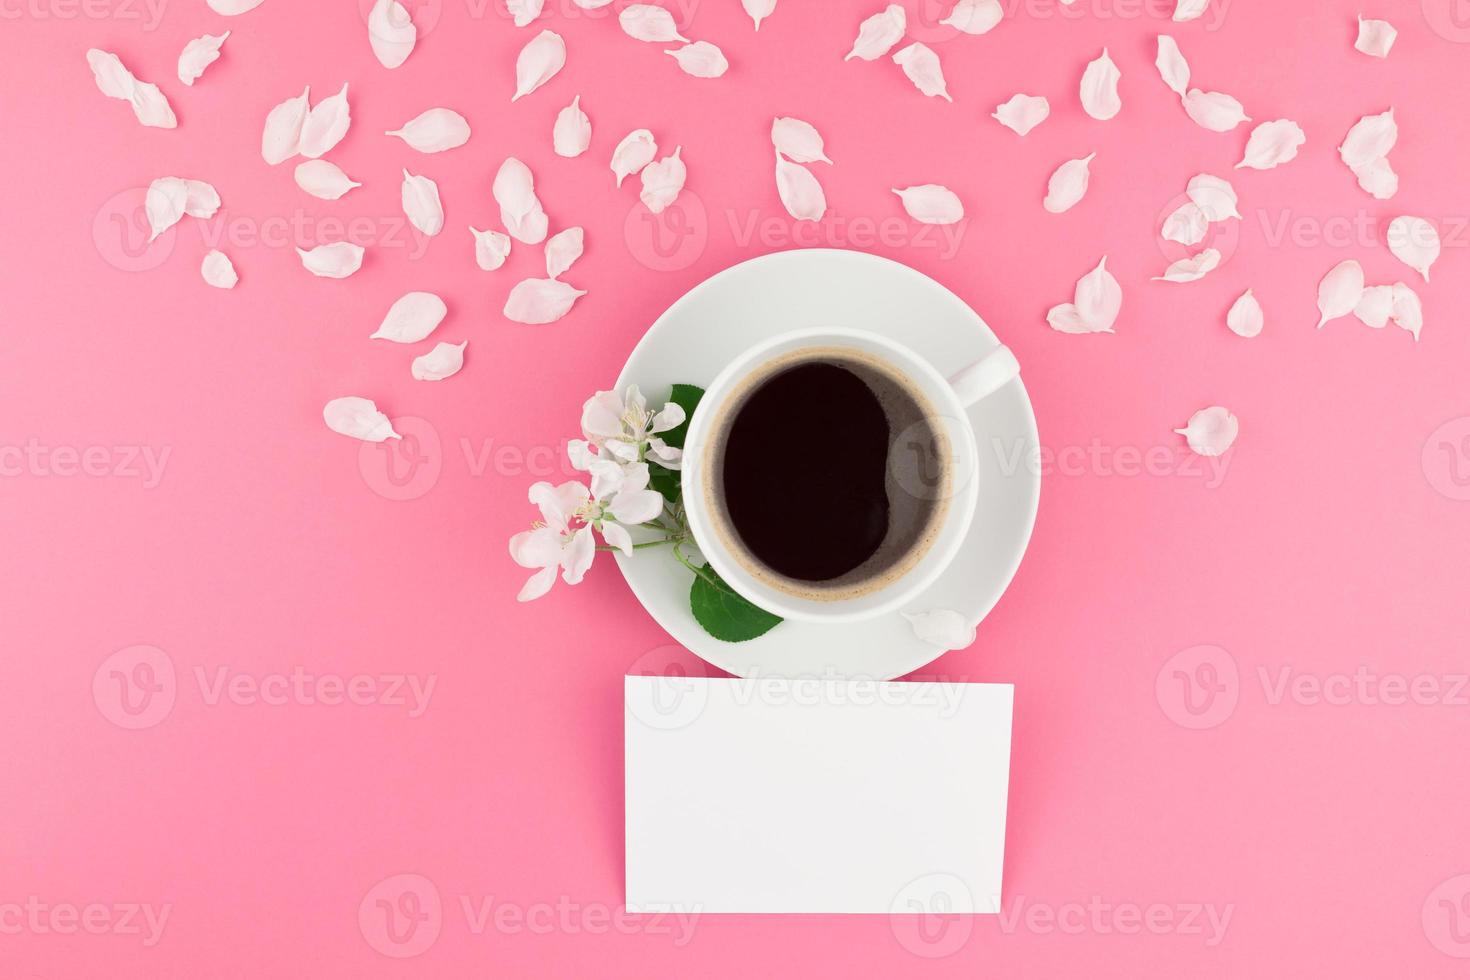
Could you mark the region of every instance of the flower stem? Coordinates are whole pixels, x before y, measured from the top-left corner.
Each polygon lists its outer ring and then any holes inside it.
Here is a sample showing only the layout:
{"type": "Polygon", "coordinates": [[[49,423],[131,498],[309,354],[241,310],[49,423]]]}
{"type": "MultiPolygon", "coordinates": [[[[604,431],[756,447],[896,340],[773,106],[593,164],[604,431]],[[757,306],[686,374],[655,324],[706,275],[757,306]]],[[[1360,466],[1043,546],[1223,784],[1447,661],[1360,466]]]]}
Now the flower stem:
{"type": "MultiPolygon", "coordinates": [[[[658,546],[669,543],[674,543],[676,548],[678,542],[683,539],[680,537],[665,537],[643,542],[636,543],[631,546],[635,550],[658,546]]],[[[621,549],[606,545],[599,545],[596,550],[605,552],[620,551],[621,549]]]]}

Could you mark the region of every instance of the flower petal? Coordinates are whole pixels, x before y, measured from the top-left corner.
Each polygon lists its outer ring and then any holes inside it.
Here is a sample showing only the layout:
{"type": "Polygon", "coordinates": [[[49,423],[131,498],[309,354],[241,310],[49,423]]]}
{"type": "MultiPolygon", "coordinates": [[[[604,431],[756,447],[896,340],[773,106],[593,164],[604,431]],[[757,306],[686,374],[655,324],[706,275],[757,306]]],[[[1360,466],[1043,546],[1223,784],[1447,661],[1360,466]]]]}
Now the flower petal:
{"type": "Polygon", "coordinates": [[[544,568],[529,577],[526,582],[516,596],[517,602],[524,602],[531,601],[544,595],[550,590],[556,580],[557,566],[553,565],[544,568]]]}
{"type": "Polygon", "coordinates": [[[1045,97],[1016,94],[1005,103],[998,106],[992,116],[1003,125],[1023,137],[1048,117],[1050,110],[1048,101],[1045,97]]]}
{"type": "Polygon", "coordinates": [[[653,160],[657,152],[657,145],[651,132],[646,129],[638,129],[629,133],[615,148],[610,165],[615,175],[618,187],[625,177],[637,173],[653,160]]]}
{"type": "Polygon", "coordinates": [[[443,299],[431,292],[415,291],[404,295],[394,302],[377,330],[370,335],[370,339],[383,339],[397,343],[415,343],[426,338],[437,328],[447,315],[447,306],[443,299]]]}
{"type": "Polygon", "coordinates": [[[852,48],[843,60],[849,60],[855,57],[867,61],[873,61],[887,54],[904,35],[906,28],[906,16],[904,7],[892,2],[878,13],[869,17],[862,22],[852,48]]]}
{"type": "Polygon", "coordinates": [[[958,0],[951,12],[938,23],[953,27],[964,33],[972,35],[983,35],[993,29],[1003,18],[1004,10],[999,0],[958,0]]]}
{"type": "Polygon", "coordinates": [[[1080,202],[1087,190],[1090,178],[1089,165],[1096,155],[1094,152],[1086,157],[1068,161],[1061,165],[1051,176],[1048,183],[1048,190],[1043,202],[1044,208],[1051,213],[1063,213],[1080,202]]]}
{"type": "Polygon", "coordinates": [[[439,342],[427,353],[415,358],[411,363],[411,374],[414,379],[425,381],[439,381],[452,376],[462,369],[467,340],[457,345],[444,342],[439,342]]]}
{"type": "Polygon", "coordinates": [[[664,497],[655,490],[642,489],[631,491],[626,490],[618,492],[612,501],[611,512],[618,521],[625,524],[640,524],[652,520],[662,512],[664,505],[664,497]]]}
{"type": "Polygon", "coordinates": [[[559,112],[553,126],[553,149],[556,154],[568,158],[574,158],[584,153],[590,144],[592,130],[589,118],[580,107],[580,95],[574,97],[573,101],[559,112]]]}
{"type": "Polygon", "coordinates": [[[309,110],[309,85],[301,95],[286,100],[272,109],[266,119],[262,139],[262,155],[266,163],[274,166],[298,154],[302,129],[309,110]]]}
{"type": "Polygon", "coordinates": [[[1396,282],[1393,286],[1392,320],[1402,328],[1410,332],[1417,342],[1423,325],[1423,315],[1421,302],[1416,292],[1404,283],[1396,282]]]}
{"type": "Polygon", "coordinates": [[[437,153],[462,146],[468,142],[471,132],[468,122],[460,113],[448,108],[436,107],[427,110],[394,131],[388,131],[386,135],[399,137],[411,148],[422,153],[437,153]]]}
{"type": "Polygon", "coordinates": [[[1183,99],[1188,91],[1190,77],[1190,68],[1177,44],[1171,36],[1160,34],[1157,41],[1156,67],[1165,84],[1183,99]]]}
{"type": "Polygon", "coordinates": [[[682,190],[687,178],[687,169],[680,156],[682,147],[678,145],[673,154],[644,166],[640,174],[642,185],[640,199],[652,214],[659,214],[675,201],[682,190]]]}
{"type": "Polygon", "coordinates": [[[674,57],[682,71],[691,76],[701,78],[717,78],[723,76],[728,70],[729,64],[722,51],[714,44],[704,41],[697,41],[675,49],[666,50],[665,53],[674,57]]]}
{"type": "Polygon", "coordinates": [[[1187,115],[1200,126],[1213,132],[1224,132],[1232,130],[1241,123],[1250,120],[1239,101],[1224,93],[1203,91],[1199,89],[1190,89],[1181,102],[1187,115]]]}
{"type": "Polygon", "coordinates": [[[917,613],[902,612],[903,617],[908,620],[914,633],[923,642],[947,650],[962,650],[972,645],[976,637],[976,626],[960,613],[949,609],[932,609],[917,613]]]}
{"type": "Polygon", "coordinates": [[[364,247],[348,242],[338,242],[318,246],[310,250],[296,249],[304,267],[315,276],[338,279],[347,278],[360,269],[365,252],[364,247]]]}
{"type": "Polygon", "coordinates": [[[778,151],[775,155],[775,180],[778,193],[783,205],[791,216],[797,220],[820,221],[826,210],[826,202],[824,192],[816,178],[805,166],[787,160],[778,151]]]}
{"type": "Polygon", "coordinates": [[[544,7],[544,0],[505,0],[507,10],[511,15],[515,27],[526,27],[540,16],[544,7]]]}
{"type": "Polygon", "coordinates": [[[221,35],[205,34],[188,42],[181,53],[178,61],[177,72],[179,79],[186,85],[191,86],[220,56],[221,47],[231,33],[227,31],[221,35]]]}
{"type": "Polygon", "coordinates": [[[238,282],[238,275],[229,258],[222,252],[217,249],[212,249],[204,257],[201,267],[201,275],[206,283],[217,288],[232,289],[238,282]]]}
{"type": "Polygon", "coordinates": [[[1172,18],[1173,22],[1187,22],[1199,18],[1204,12],[1208,5],[1208,0],[1177,0],[1172,18]]]}
{"type": "Polygon", "coordinates": [[[399,0],[376,0],[367,17],[367,23],[370,45],[375,56],[385,68],[394,69],[402,65],[413,51],[417,38],[417,28],[407,10],[399,0]]]}
{"type": "Polygon", "coordinates": [[[1389,199],[1396,195],[1399,187],[1399,180],[1386,156],[1382,157],[1356,169],[1354,172],[1360,187],[1376,199],[1383,200],[1389,199]]]}
{"type": "Polygon", "coordinates": [[[1252,131],[1243,157],[1235,168],[1271,169],[1296,157],[1301,146],[1305,141],[1305,136],[1300,126],[1293,121],[1282,119],[1262,123],[1252,131]]]}
{"type": "Polygon", "coordinates": [[[1178,283],[1192,282],[1202,278],[1208,273],[1218,267],[1222,259],[1222,255],[1216,248],[1206,248],[1199,253],[1173,262],[1162,276],[1154,277],[1154,281],[1164,281],[1178,283]]]}
{"type": "Polygon", "coordinates": [[[1122,298],[1121,288],[1115,277],[1106,270],[1106,255],[1095,269],[1085,275],[1078,281],[1073,302],[1078,315],[1090,332],[1112,332],[1121,308],[1122,298]]]}
{"type": "Polygon", "coordinates": [[[777,117],[772,121],[771,140],[776,150],[790,160],[797,163],[832,162],[825,154],[823,139],[814,126],[804,121],[790,117],[777,117]]]}
{"type": "Polygon", "coordinates": [[[902,67],[905,74],[921,93],[927,96],[938,96],[952,102],[947,90],[939,58],[937,54],[921,42],[914,42],[894,54],[893,61],[902,67]]]}
{"type": "Polygon", "coordinates": [[[1255,298],[1251,289],[1247,289],[1235,302],[1228,311],[1226,320],[1228,328],[1238,336],[1250,338],[1260,335],[1264,325],[1264,313],[1259,301],[1255,298]]]}
{"type": "Polygon", "coordinates": [[[1398,129],[1394,116],[1395,111],[1391,108],[1384,113],[1363,116],[1349,131],[1342,145],[1338,148],[1341,159],[1351,169],[1355,171],[1386,156],[1393,148],[1397,140],[1398,129]]]}
{"type": "Polygon", "coordinates": [[[502,221],[511,236],[527,244],[538,244],[545,239],[548,223],[542,206],[534,191],[534,180],[530,169],[516,157],[508,157],[501,165],[492,184],[492,194],[500,208],[502,221]]]}
{"type": "Polygon", "coordinates": [[[523,47],[517,57],[515,68],[516,89],[510,101],[514,102],[539,88],[559,72],[566,62],[566,47],[561,35],[549,30],[543,30],[523,47]]]}
{"type": "Polygon", "coordinates": [[[333,149],[347,133],[351,121],[350,106],[348,100],[348,86],[345,82],[339,92],[323,100],[309,110],[301,127],[298,152],[310,158],[318,158],[333,149]]]}
{"type": "Polygon", "coordinates": [[[372,400],[355,396],[334,398],[323,407],[323,419],[332,431],[351,437],[373,442],[381,442],[388,438],[400,438],[399,434],[395,432],[388,417],[380,411],[372,400]]]}
{"type": "Polygon", "coordinates": [[[353,181],[336,165],[324,159],[304,161],[295,168],[294,179],[299,188],[312,196],[325,200],[337,200],[354,188],[361,187],[360,183],[353,181]]]}
{"type": "Polygon", "coordinates": [[[1198,455],[1206,457],[1217,457],[1227,451],[1239,434],[1239,423],[1235,416],[1222,406],[1212,406],[1196,412],[1190,419],[1185,428],[1173,430],[1185,436],[1191,450],[1198,455]]]}
{"type": "Polygon", "coordinates": [[[1362,295],[1353,310],[1353,314],[1366,325],[1375,329],[1380,329],[1387,325],[1393,314],[1394,296],[1394,288],[1389,285],[1365,287],[1362,295]]]}
{"type": "Polygon", "coordinates": [[[631,558],[633,551],[633,544],[631,536],[626,528],[619,524],[611,521],[604,521],[601,526],[602,535],[605,542],[610,546],[618,550],[626,556],[631,558]]]}
{"type": "Polygon", "coordinates": [[[1200,208],[1207,220],[1217,222],[1230,218],[1241,218],[1238,209],[1238,198],[1231,183],[1225,179],[1207,174],[1200,174],[1192,177],[1187,186],[1187,197],[1200,208]]]}
{"type": "Polygon", "coordinates": [[[1387,58],[1397,37],[1397,31],[1389,22],[1381,20],[1366,20],[1359,14],[1358,19],[1358,33],[1354,46],[1356,50],[1373,57],[1387,58]]]}
{"type": "Polygon", "coordinates": [[[503,265],[511,250],[511,241],[508,235],[493,230],[481,231],[471,227],[470,229],[475,240],[476,263],[483,271],[494,271],[503,265]]]}
{"type": "Polygon", "coordinates": [[[1121,109],[1121,101],[1117,89],[1121,74],[1105,47],[1102,54],[1088,65],[1083,74],[1080,87],[1081,104],[1088,115],[1095,119],[1106,120],[1114,118],[1121,109]]]}
{"type": "Polygon", "coordinates": [[[586,293],[559,280],[549,279],[525,279],[511,289],[502,313],[512,321],[525,324],[541,324],[550,323],[560,319],[569,311],[577,299],[586,293]]]}
{"type": "Polygon", "coordinates": [[[219,14],[226,16],[238,15],[256,9],[264,0],[206,0],[210,9],[219,14]]]}
{"type": "Polygon", "coordinates": [[[1353,311],[1362,297],[1365,288],[1363,268],[1356,260],[1348,259],[1338,264],[1324,276],[1319,285],[1317,303],[1321,318],[1317,324],[1319,328],[1330,320],[1347,315],[1353,311]]]}
{"type": "Polygon", "coordinates": [[[1081,334],[1097,332],[1108,332],[1096,330],[1085,322],[1081,316],[1080,312],[1073,303],[1063,303],[1052,307],[1047,316],[1047,321],[1052,328],[1060,332],[1071,334],[1081,334]]]}
{"type": "Polygon", "coordinates": [[[677,26],[672,14],[664,8],[647,4],[632,4],[621,11],[618,17],[619,25],[628,36],[641,41],[659,43],[689,40],[678,33],[677,26]]]}
{"type": "Polygon", "coordinates": [[[904,208],[911,218],[922,223],[940,225],[956,223],[964,217],[964,209],[959,197],[946,187],[936,184],[924,184],[901,189],[892,189],[900,198],[904,208]]]}
{"type": "Polygon", "coordinates": [[[583,254],[584,246],[584,231],[582,227],[576,226],[564,230],[551,237],[545,245],[545,258],[548,279],[557,279],[571,267],[583,254]]]}
{"type": "Polygon", "coordinates": [[[762,20],[771,15],[776,8],[777,0],[742,0],[742,6],[745,11],[752,19],[754,23],[754,29],[758,31],[762,20]]]}
{"type": "Polygon", "coordinates": [[[1202,208],[1193,201],[1187,201],[1165,218],[1160,235],[1166,240],[1192,247],[1203,241],[1208,230],[1209,220],[1202,208]]]}
{"type": "Polygon", "coordinates": [[[1430,278],[1430,268],[1441,254],[1441,243],[1439,235],[1434,225],[1425,219],[1411,216],[1400,216],[1391,222],[1387,231],[1387,240],[1391,253],[1411,268],[1420,273],[1427,283],[1430,278]]]}
{"type": "Polygon", "coordinates": [[[574,534],[570,543],[564,548],[562,557],[563,581],[570,585],[578,584],[590,567],[596,554],[595,543],[590,527],[582,527],[574,534]]]}
{"type": "Polygon", "coordinates": [[[404,168],[401,190],[401,200],[403,211],[413,226],[426,235],[435,236],[442,231],[444,224],[444,213],[436,181],[424,176],[414,175],[404,168]]]}
{"type": "Polygon", "coordinates": [[[184,179],[176,177],[162,177],[151,182],[145,196],[145,212],[151,231],[149,242],[155,240],[183,217],[188,197],[188,185],[184,179]]]}

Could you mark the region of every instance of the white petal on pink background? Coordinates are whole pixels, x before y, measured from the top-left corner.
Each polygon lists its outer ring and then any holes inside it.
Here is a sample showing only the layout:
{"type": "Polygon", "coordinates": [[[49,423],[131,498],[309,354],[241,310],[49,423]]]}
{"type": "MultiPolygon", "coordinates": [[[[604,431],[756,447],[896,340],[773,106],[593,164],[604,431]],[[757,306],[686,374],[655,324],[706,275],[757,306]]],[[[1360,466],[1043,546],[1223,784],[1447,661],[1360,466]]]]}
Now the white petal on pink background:
{"type": "Polygon", "coordinates": [[[1084,71],[1080,86],[1080,97],[1083,108],[1091,118],[1105,121],[1114,118],[1121,109],[1121,100],[1117,90],[1121,74],[1105,47],[1102,54],[1088,65],[1084,71]]]}
{"type": "Polygon", "coordinates": [[[340,91],[314,105],[307,114],[300,131],[300,141],[297,152],[310,158],[319,158],[334,148],[347,133],[351,122],[350,107],[348,99],[348,85],[344,83],[340,91]]]}
{"type": "Polygon", "coordinates": [[[1097,154],[1093,153],[1086,157],[1067,161],[1057,168],[1049,179],[1047,193],[1043,202],[1044,208],[1051,213],[1062,213],[1079,203],[1087,191],[1090,179],[1090,164],[1097,154]]]}
{"type": "Polygon", "coordinates": [[[1230,181],[1208,174],[1200,174],[1192,177],[1187,186],[1187,195],[1194,204],[1198,205],[1208,220],[1212,222],[1218,222],[1230,218],[1241,218],[1238,209],[1238,197],[1230,181]]]}
{"type": "Polygon", "coordinates": [[[212,218],[221,206],[221,199],[216,189],[208,182],[192,179],[185,180],[186,194],[184,205],[184,213],[193,217],[205,219],[212,218]]]}
{"type": "Polygon", "coordinates": [[[820,221],[826,210],[826,202],[824,192],[815,176],[804,165],[786,160],[778,151],[775,155],[775,180],[778,192],[783,205],[791,216],[797,220],[820,221]]]}
{"type": "Polygon", "coordinates": [[[1358,33],[1354,46],[1356,50],[1373,57],[1387,58],[1397,37],[1397,31],[1389,22],[1381,20],[1366,20],[1359,14],[1358,19],[1358,33]]]}
{"type": "Polygon", "coordinates": [[[307,160],[298,165],[294,172],[294,179],[299,188],[314,197],[325,200],[338,200],[352,189],[362,186],[357,182],[353,181],[337,165],[326,160],[307,160]]]}
{"type": "Polygon", "coordinates": [[[150,243],[183,218],[188,195],[187,181],[177,177],[162,177],[151,182],[145,196],[145,214],[150,226],[150,243]]]}
{"type": "Polygon", "coordinates": [[[927,96],[939,96],[948,101],[953,101],[948,93],[939,58],[935,52],[920,42],[914,42],[894,54],[893,61],[901,67],[905,74],[920,92],[927,96]]]}
{"type": "Polygon", "coordinates": [[[415,290],[404,295],[393,303],[377,330],[370,335],[370,339],[383,339],[397,343],[415,343],[426,338],[440,325],[447,315],[447,306],[443,299],[434,293],[415,290]]]}
{"type": "Polygon", "coordinates": [[[1391,107],[1387,112],[1362,117],[1350,130],[1338,150],[1341,158],[1346,165],[1355,172],[1364,167],[1385,157],[1395,146],[1399,130],[1391,107]]]}
{"type": "Polygon", "coordinates": [[[557,279],[568,270],[582,256],[584,249],[584,230],[580,225],[560,231],[549,239],[545,246],[545,256],[547,276],[551,279],[557,279]]]}
{"type": "Polygon", "coordinates": [[[1390,223],[1387,230],[1387,242],[1392,254],[1422,276],[1426,283],[1430,280],[1430,269],[1441,253],[1441,239],[1434,225],[1425,219],[1412,216],[1399,216],[1390,223]]]}
{"type": "Polygon", "coordinates": [[[1394,289],[1391,285],[1366,286],[1352,313],[1364,324],[1375,329],[1380,329],[1386,326],[1393,314],[1394,289]]]}
{"type": "Polygon", "coordinates": [[[573,0],[574,5],[580,9],[589,10],[596,10],[608,6],[613,0],[573,0]]]}
{"type": "Polygon", "coordinates": [[[1386,157],[1382,157],[1354,170],[1359,186],[1376,199],[1387,200],[1396,195],[1399,187],[1399,179],[1386,157]]]}
{"type": "Polygon", "coordinates": [[[776,150],[795,163],[832,162],[825,154],[824,141],[814,126],[804,121],[790,117],[776,117],[773,121],[771,132],[772,143],[776,150]]]}
{"type": "Polygon", "coordinates": [[[993,29],[1003,18],[1004,10],[999,0],[958,0],[949,14],[939,22],[944,25],[953,27],[964,33],[972,35],[983,35],[993,29]]]}
{"type": "Polygon", "coordinates": [[[324,278],[341,279],[351,276],[361,268],[365,252],[364,247],[348,242],[338,242],[317,246],[310,250],[296,249],[304,268],[315,276],[324,278]]]}
{"type": "Polygon", "coordinates": [[[1423,324],[1423,315],[1421,302],[1416,292],[1404,283],[1396,282],[1393,286],[1393,302],[1391,318],[1398,325],[1411,333],[1417,343],[1423,324]]]}
{"type": "Polygon", "coordinates": [[[457,111],[440,106],[425,111],[396,130],[387,131],[385,135],[399,137],[411,148],[422,153],[439,153],[465,145],[471,137],[471,130],[467,120],[457,111]]]}
{"type": "Polygon", "coordinates": [[[414,50],[417,38],[417,28],[407,10],[399,0],[375,0],[367,19],[370,46],[380,64],[389,69],[394,69],[402,65],[414,50]]]}
{"type": "Polygon", "coordinates": [[[1237,169],[1244,168],[1267,170],[1295,159],[1300,148],[1305,143],[1305,135],[1299,125],[1292,121],[1283,119],[1263,123],[1254,128],[1249,138],[1242,160],[1235,165],[1237,169]]]}
{"type": "Polygon", "coordinates": [[[1107,256],[1104,256],[1096,267],[1078,281],[1075,291],[1073,304],[1080,319],[1093,331],[1111,333],[1121,309],[1122,299],[1121,287],[1114,276],[1106,269],[1107,256]]]}
{"type": "Polygon", "coordinates": [[[442,231],[444,224],[444,213],[437,183],[427,176],[415,175],[404,169],[401,190],[401,200],[403,211],[413,226],[425,235],[435,236],[442,231]]]}
{"type": "Polygon", "coordinates": [[[554,322],[565,316],[577,299],[586,293],[559,280],[549,279],[528,279],[517,283],[508,296],[503,311],[506,317],[515,322],[534,325],[554,322]]]}
{"type": "Polygon", "coordinates": [[[569,105],[560,110],[553,125],[553,149],[557,155],[569,158],[574,158],[584,153],[590,144],[592,130],[590,120],[580,106],[580,95],[576,95],[569,105]]]}
{"type": "Polygon", "coordinates": [[[444,342],[437,343],[430,351],[413,359],[411,363],[411,374],[414,379],[424,381],[439,381],[453,376],[463,368],[464,352],[468,341],[456,345],[444,342]]]}
{"type": "Polygon", "coordinates": [[[566,48],[561,36],[550,30],[543,30],[523,47],[517,57],[515,68],[516,89],[511,99],[512,103],[529,94],[547,82],[564,67],[566,60],[566,48]]]}
{"type": "Polygon", "coordinates": [[[146,127],[171,129],[177,127],[177,119],[168,101],[156,84],[141,81],[125,68],[116,55],[97,49],[88,49],[86,57],[99,90],[108,97],[128,101],[138,121],[146,127]]]}
{"type": "Polygon", "coordinates": [[[655,158],[657,151],[657,144],[651,132],[646,129],[638,129],[629,133],[616,147],[612,156],[610,166],[615,175],[617,185],[620,186],[625,177],[639,172],[655,158]]]}
{"type": "Polygon", "coordinates": [[[380,411],[372,400],[356,396],[348,396],[331,400],[324,406],[323,417],[326,424],[334,432],[366,441],[380,442],[388,438],[400,438],[399,434],[395,432],[388,417],[380,411]]]}
{"type": "Polygon", "coordinates": [[[903,617],[910,623],[913,632],[921,641],[946,650],[958,650],[967,648],[974,643],[977,632],[976,626],[960,613],[950,609],[932,609],[916,613],[902,612],[903,617]]]}
{"type": "Polygon", "coordinates": [[[682,146],[677,146],[673,154],[651,163],[642,168],[640,175],[642,186],[640,198],[651,213],[659,214],[675,201],[685,185],[688,170],[681,158],[682,146]]]}
{"type": "Polygon", "coordinates": [[[717,78],[723,76],[728,70],[729,64],[722,51],[714,44],[704,41],[697,41],[675,49],[669,49],[664,52],[674,57],[682,71],[691,76],[701,78],[717,78]]]}
{"type": "Polygon", "coordinates": [[[1204,13],[1208,6],[1208,0],[1177,0],[1172,17],[1173,22],[1188,22],[1199,18],[1204,13]]]}
{"type": "Polygon", "coordinates": [[[1329,321],[1352,313],[1362,297],[1365,289],[1363,268],[1356,260],[1348,259],[1333,267],[1319,283],[1317,304],[1321,318],[1317,325],[1318,329],[1329,321]]]}
{"type": "Polygon", "coordinates": [[[1187,115],[1201,127],[1214,132],[1228,132],[1249,119],[1241,103],[1233,97],[1221,92],[1208,92],[1192,88],[1182,99],[1182,105],[1187,115]]]}
{"type": "Polygon", "coordinates": [[[1045,97],[1016,94],[1006,102],[998,106],[992,116],[1003,125],[1020,135],[1024,136],[1047,118],[1050,112],[1049,102],[1045,97]]]}
{"type": "Polygon", "coordinates": [[[210,9],[219,14],[226,16],[234,16],[248,12],[259,6],[264,0],[206,0],[210,9]]]}
{"type": "Polygon", "coordinates": [[[636,40],[655,43],[663,43],[689,40],[678,33],[677,25],[671,12],[661,7],[647,4],[633,4],[623,9],[618,15],[619,25],[626,34],[636,40]]]}
{"type": "Polygon", "coordinates": [[[262,137],[262,155],[266,163],[274,166],[298,154],[302,129],[309,110],[309,86],[303,90],[301,95],[288,99],[273,108],[267,116],[262,137]]]}
{"type": "Polygon", "coordinates": [[[897,188],[891,189],[899,197],[906,212],[915,220],[926,224],[943,225],[956,223],[964,217],[963,204],[957,195],[946,187],[936,184],[923,184],[901,189],[897,188]]]}
{"type": "Polygon", "coordinates": [[[504,0],[508,12],[512,17],[514,25],[519,28],[527,26],[540,16],[544,7],[544,0],[504,0]]]}
{"type": "Polygon", "coordinates": [[[532,173],[526,165],[514,157],[508,157],[498,171],[492,185],[492,195],[500,207],[502,222],[510,236],[527,244],[538,244],[546,238],[548,221],[541,203],[535,193],[532,173]]]}
{"type": "Polygon", "coordinates": [[[1248,289],[1235,302],[1228,311],[1226,320],[1228,328],[1237,335],[1246,338],[1256,337],[1262,332],[1264,324],[1264,312],[1259,302],[1254,296],[1252,290],[1248,289]]]}
{"type": "Polygon", "coordinates": [[[1182,99],[1187,94],[1190,78],[1190,68],[1177,44],[1171,36],[1162,34],[1158,36],[1156,62],[1156,66],[1165,84],[1182,99]]]}
{"type": "Polygon", "coordinates": [[[470,229],[475,240],[476,263],[483,271],[495,271],[503,265],[511,250],[511,238],[504,233],[492,230],[481,231],[471,227],[470,229]]]}
{"type": "Polygon", "coordinates": [[[230,259],[222,252],[217,249],[212,249],[205,256],[201,265],[201,274],[204,281],[211,286],[223,289],[232,289],[238,282],[238,275],[230,259]]]}
{"type": "Polygon", "coordinates": [[[205,34],[188,42],[185,46],[178,60],[177,73],[180,80],[184,84],[190,86],[201,77],[205,70],[219,58],[222,46],[231,33],[227,31],[220,35],[205,34]]]}
{"type": "Polygon", "coordinates": [[[862,22],[852,48],[843,60],[849,60],[855,57],[867,61],[873,61],[886,55],[903,36],[906,29],[906,16],[904,8],[898,4],[889,4],[882,11],[869,17],[862,22]]]}
{"type": "Polygon", "coordinates": [[[1154,277],[1154,281],[1162,281],[1174,283],[1185,283],[1197,281],[1218,267],[1222,260],[1222,255],[1216,248],[1207,248],[1194,255],[1172,262],[1162,276],[1154,277]]]}
{"type": "Polygon", "coordinates": [[[755,30],[758,31],[762,21],[775,11],[777,0],[742,0],[742,6],[747,15],[752,18],[755,30]]]}
{"type": "Polygon", "coordinates": [[[1206,457],[1217,457],[1227,451],[1237,438],[1239,431],[1239,423],[1235,416],[1222,406],[1212,406],[1194,413],[1185,427],[1173,431],[1184,436],[1190,448],[1195,454],[1206,457]]]}
{"type": "Polygon", "coordinates": [[[1194,246],[1203,241],[1207,233],[1210,222],[1205,212],[1198,204],[1191,200],[1182,204],[1164,220],[1161,230],[1161,238],[1186,246],[1194,246]]]}

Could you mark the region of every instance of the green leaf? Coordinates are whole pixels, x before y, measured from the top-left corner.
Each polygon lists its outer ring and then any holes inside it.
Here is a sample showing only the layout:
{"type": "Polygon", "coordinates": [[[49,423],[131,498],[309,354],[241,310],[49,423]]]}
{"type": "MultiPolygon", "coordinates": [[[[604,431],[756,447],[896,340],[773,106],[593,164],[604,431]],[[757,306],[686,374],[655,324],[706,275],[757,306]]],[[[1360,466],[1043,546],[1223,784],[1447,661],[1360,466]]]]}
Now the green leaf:
{"type": "Polygon", "coordinates": [[[680,472],[669,470],[659,464],[650,462],[648,466],[649,474],[649,486],[654,490],[660,493],[671,504],[677,502],[681,488],[680,472]]]}
{"type": "MultiPolygon", "coordinates": [[[[690,420],[705,390],[697,386],[685,384],[673,384],[669,401],[679,404],[684,410],[686,417],[684,423],[658,435],[667,445],[677,448],[683,448],[690,420]]],[[[670,470],[654,462],[649,462],[650,486],[671,503],[678,502],[681,486],[680,471],[670,470]]]]}
{"type": "Polygon", "coordinates": [[[717,639],[732,643],[746,641],[760,636],[782,622],[781,618],[759,608],[733,591],[710,566],[706,565],[695,570],[696,576],[690,590],[690,605],[694,616],[704,630],[717,639]]]}

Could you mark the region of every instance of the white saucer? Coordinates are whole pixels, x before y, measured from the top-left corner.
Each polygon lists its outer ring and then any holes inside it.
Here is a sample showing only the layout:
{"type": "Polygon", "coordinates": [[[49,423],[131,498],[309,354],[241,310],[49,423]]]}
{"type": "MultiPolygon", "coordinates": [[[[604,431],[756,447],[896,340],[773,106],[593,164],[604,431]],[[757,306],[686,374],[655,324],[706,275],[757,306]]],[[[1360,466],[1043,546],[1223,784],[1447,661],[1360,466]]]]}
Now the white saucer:
{"type": "MultiPolygon", "coordinates": [[[[927,276],[891,260],[856,251],[813,249],[776,252],[728,268],[690,290],[659,317],[633,351],[617,381],[618,390],[635,382],[655,405],[675,382],[706,386],[730,359],[758,340],[792,330],[835,325],[889,335],[929,359],[942,374],[951,374],[989,351],[999,340],[982,319],[954,294],[927,276]]],[[[835,676],[889,679],[917,670],[945,652],[919,639],[899,613],[849,625],[786,621],[757,639],[733,644],[714,639],[698,625],[689,608],[690,573],[660,547],[616,558],[634,594],[658,623],[691,652],[737,676],[835,676]]],[[[957,557],[941,578],[905,610],[953,609],[977,625],[995,605],[1016,572],[1031,535],[1039,499],[1040,475],[1033,461],[1039,445],[1034,413],[1020,378],[969,409],[979,444],[979,500],[973,525],[957,557]]]]}

